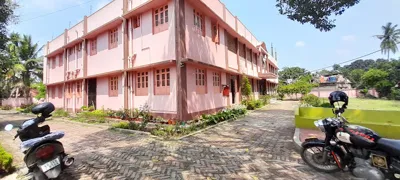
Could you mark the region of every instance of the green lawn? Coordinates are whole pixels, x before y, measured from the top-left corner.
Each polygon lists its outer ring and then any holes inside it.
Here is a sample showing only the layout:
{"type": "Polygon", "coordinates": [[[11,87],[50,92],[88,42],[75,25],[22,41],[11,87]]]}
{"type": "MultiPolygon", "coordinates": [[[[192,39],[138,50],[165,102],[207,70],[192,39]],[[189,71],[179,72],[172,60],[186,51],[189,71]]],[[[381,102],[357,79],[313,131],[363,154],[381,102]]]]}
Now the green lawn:
{"type": "MultiPolygon", "coordinates": [[[[348,108],[351,109],[357,109],[376,110],[389,110],[400,111],[400,101],[383,100],[377,99],[364,99],[354,98],[350,98],[348,108]]],[[[324,98],[324,102],[328,102],[328,100],[324,98]]]]}

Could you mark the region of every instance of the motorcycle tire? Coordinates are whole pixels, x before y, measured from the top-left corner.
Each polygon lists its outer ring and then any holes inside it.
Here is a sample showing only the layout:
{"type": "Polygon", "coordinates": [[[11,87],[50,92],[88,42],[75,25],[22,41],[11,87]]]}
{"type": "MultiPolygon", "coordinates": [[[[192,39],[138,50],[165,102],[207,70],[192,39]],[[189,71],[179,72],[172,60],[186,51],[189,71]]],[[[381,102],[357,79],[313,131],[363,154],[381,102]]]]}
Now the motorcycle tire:
{"type": "MultiPolygon", "coordinates": [[[[311,167],[318,171],[328,173],[332,173],[337,172],[342,170],[337,166],[337,165],[334,160],[332,155],[328,154],[327,159],[331,164],[323,165],[319,163],[315,162],[316,158],[322,158],[322,152],[320,155],[316,154],[313,155],[312,160],[309,159],[311,158],[306,157],[306,153],[308,153],[311,148],[321,148],[323,151],[324,147],[325,146],[316,144],[316,145],[309,146],[302,149],[301,153],[301,157],[304,162],[311,167]],[[331,163],[332,161],[335,163],[331,163]],[[325,168],[322,167],[326,166],[325,167],[325,168]]],[[[342,160],[336,153],[337,158],[339,158],[339,162],[343,161],[342,160]]]]}

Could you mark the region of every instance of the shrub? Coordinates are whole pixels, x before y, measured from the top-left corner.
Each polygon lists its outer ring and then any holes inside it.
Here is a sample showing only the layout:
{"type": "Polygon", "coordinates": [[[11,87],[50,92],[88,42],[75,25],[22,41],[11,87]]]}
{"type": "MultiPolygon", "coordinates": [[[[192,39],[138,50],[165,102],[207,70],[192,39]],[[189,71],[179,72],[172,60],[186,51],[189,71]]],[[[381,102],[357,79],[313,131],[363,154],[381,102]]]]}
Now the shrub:
{"type": "Polygon", "coordinates": [[[304,96],[303,96],[301,100],[303,104],[307,104],[313,106],[313,107],[317,107],[320,106],[321,102],[321,100],[316,96],[312,94],[308,94],[304,96]]]}
{"type": "Polygon", "coordinates": [[[79,122],[94,123],[105,123],[106,121],[105,117],[107,116],[106,112],[102,110],[96,110],[92,111],[84,111],[76,115],[78,116],[72,119],[72,120],[81,121],[79,122]]]}
{"type": "Polygon", "coordinates": [[[115,128],[125,129],[129,129],[129,122],[120,122],[118,123],[112,124],[112,127],[115,128]]]}
{"type": "Polygon", "coordinates": [[[61,108],[57,109],[51,114],[55,117],[68,117],[69,115],[69,113],[63,109],[61,108]]]}
{"type": "Polygon", "coordinates": [[[263,102],[260,100],[256,100],[255,103],[255,107],[257,108],[261,108],[263,106],[263,102]]]}
{"type": "Polygon", "coordinates": [[[5,151],[5,150],[1,145],[0,148],[0,174],[2,174],[4,172],[9,173],[12,169],[13,156],[9,153],[5,151]]]}
{"type": "Polygon", "coordinates": [[[259,96],[260,101],[264,104],[262,105],[266,105],[270,103],[270,99],[273,98],[269,95],[261,95],[263,96],[259,96]]]}
{"type": "Polygon", "coordinates": [[[35,97],[35,99],[40,100],[41,98],[45,98],[46,96],[46,86],[42,83],[44,82],[39,82],[41,83],[36,83],[31,85],[31,88],[35,89],[39,92],[38,93],[35,97]]]}
{"type": "Polygon", "coordinates": [[[242,80],[241,91],[242,95],[246,97],[247,98],[249,98],[252,92],[252,87],[249,80],[246,76],[243,76],[242,80]]]}
{"type": "Polygon", "coordinates": [[[10,105],[3,105],[5,106],[0,106],[0,109],[3,110],[11,110],[13,107],[10,105]]]}
{"type": "Polygon", "coordinates": [[[330,108],[332,108],[331,104],[327,102],[320,104],[319,107],[330,108]]]}
{"type": "Polygon", "coordinates": [[[395,100],[400,100],[400,89],[393,87],[392,86],[390,97],[390,99],[395,100]]]}
{"type": "Polygon", "coordinates": [[[32,109],[38,104],[28,104],[24,105],[26,104],[21,104],[21,105],[18,110],[19,112],[24,113],[31,113],[32,109]]]}

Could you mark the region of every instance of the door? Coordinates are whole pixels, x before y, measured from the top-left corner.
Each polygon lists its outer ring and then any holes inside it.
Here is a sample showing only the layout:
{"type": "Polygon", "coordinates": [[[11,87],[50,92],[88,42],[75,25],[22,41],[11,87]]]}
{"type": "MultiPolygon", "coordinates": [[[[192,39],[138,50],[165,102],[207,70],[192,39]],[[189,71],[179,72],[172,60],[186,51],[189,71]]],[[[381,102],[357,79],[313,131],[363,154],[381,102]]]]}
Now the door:
{"type": "Polygon", "coordinates": [[[235,88],[236,90],[235,85],[235,79],[231,78],[230,87],[231,87],[232,99],[232,104],[235,104],[235,97],[236,93],[235,88]]]}
{"type": "Polygon", "coordinates": [[[97,89],[97,83],[96,79],[89,79],[88,82],[88,106],[94,106],[96,109],[96,101],[97,93],[96,95],[97,89]]]}

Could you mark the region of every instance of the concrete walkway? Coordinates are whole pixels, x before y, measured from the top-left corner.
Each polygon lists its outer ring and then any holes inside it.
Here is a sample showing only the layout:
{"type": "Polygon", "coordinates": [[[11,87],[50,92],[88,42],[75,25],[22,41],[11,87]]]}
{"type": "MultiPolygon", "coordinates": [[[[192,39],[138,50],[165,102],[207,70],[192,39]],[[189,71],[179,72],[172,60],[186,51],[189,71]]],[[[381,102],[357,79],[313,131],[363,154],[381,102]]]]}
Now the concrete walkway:
{"type": "MultiPolygon", "coordinates": [[[[61,141],[65,146],[66,151],[75,155],[77,161],[74,166],[64,173],[61,179],[160,179],[283,179],[304,179],[308,180],[313,179],[323,180],[346,179],[340,174],[327,174],[316,172],[302,162],[300,156],[296,152],[292,140],[294,129],[293,116],[293,108],[297,103],[284,101],[276,103],[265,108],[254,112],[239,120],[224,124],[195,135],[183,139],[179,141],[161,141],[146,135],[132,134],[123,134],[110,131],[105,128],[53,120],[47,122],[53,130],[62,130],[66,132],[66,136],[61,141]]],[[[15,132],[8,132],[0,131],[0,139],[8,139],[1,142],[10,148],[17,149],[19,141],[12,142],[12,136],[15,132]]],[[[0,129],[7,121],[18,122],[24,117],[14,115],[6,115],[0,111],[0,129]]],[[[22,153],[16,153],[17,164],[21,162],[22,153]]]]}

